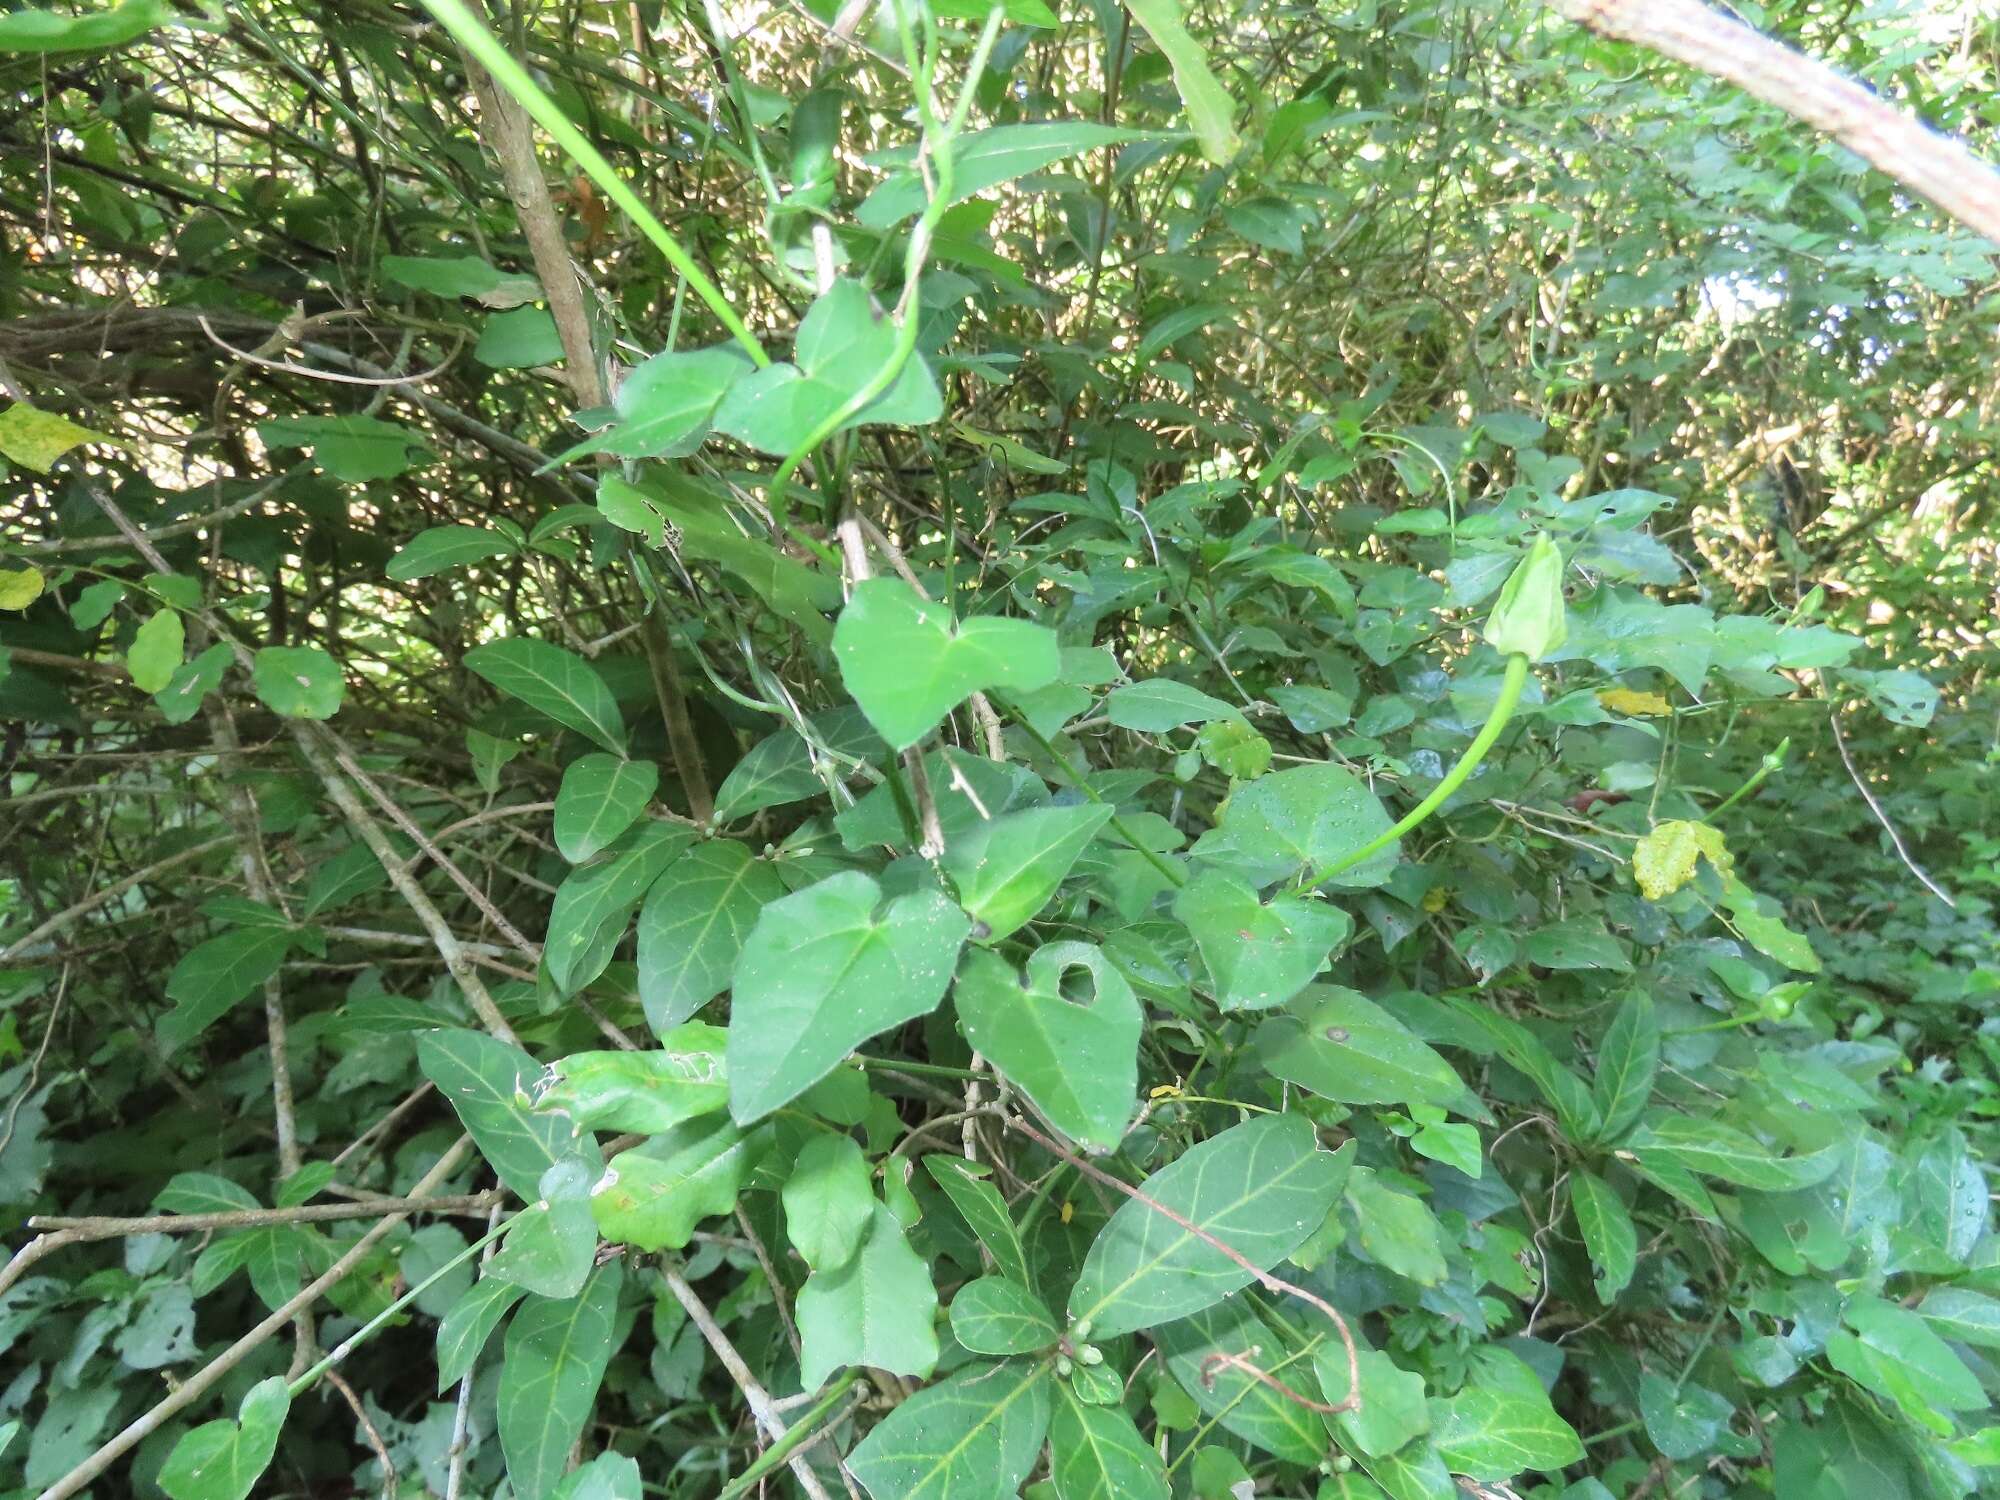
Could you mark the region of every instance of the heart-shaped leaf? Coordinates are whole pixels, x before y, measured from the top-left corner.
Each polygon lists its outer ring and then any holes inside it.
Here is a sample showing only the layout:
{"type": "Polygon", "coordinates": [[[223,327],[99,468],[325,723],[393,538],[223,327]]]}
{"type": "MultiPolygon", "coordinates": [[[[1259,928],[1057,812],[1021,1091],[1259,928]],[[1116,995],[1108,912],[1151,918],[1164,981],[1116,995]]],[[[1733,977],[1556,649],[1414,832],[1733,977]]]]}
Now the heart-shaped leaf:
{"type": "MultiPolygon", "coordinates": [[[[876,308],[865,284],[844,277],[814,301],[801,323],[794,348],[794,362],[778,362],[735,381],[713,417],[716,429],[766,453],[784,455],[799,447],[889,363],[898,344],[896,322],[876,308]]],[[[941,394],[923,357],[911,354],[888,389],[842,423],[840,430],[868,423],[914,426],[936,421],[944,409],[941,394]]]]}
{"type": "Polygon", "coordinates": [[[1173,908],[1194,938],[1213,979],[1217,1003],[1224,1011],[1268,1009],[1288,1002],[1311,982],[1332,952],[1352,932],[1353,922],[1344,911],[1320,901],[1284,893],[1262,903],[1248,883],[1209,869],[1180,891],[1173,908]]]}
{"type": "Polygon", "coordinates": [[[984,950],[968,954],[955,986],[955,1005],[967,1039],[1059,1129],[1082,1144],[1109,1151],[1118,1145],[1131,1115],[1137,1088],[1137,1049],[1144,1016],[1129,984],[1098,948],[1079,942],[1059,942],[1036,949],[1021,976],[1004,960],[984,950]],[[1063,978],[1077,968],[1090,972],[1096,993],[1088,1005],[1065,998],[1063,978]]]}
{"type": "Polygon", "coordinates": [[[582,448],[632,458],[675,457],[693,452],[707,435],[712,414],[734,383],[753,368],[743,353],[732,345],[723,345],[704,349],[661,353],[646,360],[625,377],[613,400],[620,421],[582,448]]]}
{"type": "Polygon", "coordinates": [[[900,1223],[887,1208],[876,1202],[872,1208],[868,1233],[855,1254],[837,1270],[813,1272],[799,1293],[795,1309],[802,1343],[800,1371],[803,1390],[815,1390],[834,1370],[846,1365],[866,1365],[906,1375],[928,1376],[940,1355],[934,1324],[937,1298],[927,1263],[910,1248],[900,1223]]]}
{"type": "Polygon", "coordinates": [[[981,821],[966,837],[948,844],[944,863],[963,908],[979,925],[977,940],[992,944],[1012,935],[1046,905],[1081,854],[1114,813],[1109,805],[1083,804],[1031,809],[981,821]]]}
{"type": "Polygon", "coordinates": [[[846,871],[764,907],[736,965],[728,1050],[732,1114],[746,1125],[787,1103],[831,1071],[859,1042],[933,1009],[941,998],[970,924],[965,914],[934,889],[920,890],[883,904],[881,888],[864,873],[846,871]]]}
{"type": "Polygon", "coordinates": [[[203,1424],[181,1438],[158,1475],[158,1484],[175,1500],[245,1500],[271,1461],[291,1402],[286,1381],[282,1376],[259,1381],[244,1397],[236,1420],[224,1419],[203,1424]]]}
{"type": "Polygon", "coordinates": [[[845,685],[874,727],[897,752],[917,743],[973,692],[988,689],[1030,690],[1055,681],[1061,668],[1058,641],[1053,631],[1026,621],[981,616],[956,623],[947,607],[925,601],[902,580],[885,577],[858,584],[834,631],[833,646],[845,685]]]}

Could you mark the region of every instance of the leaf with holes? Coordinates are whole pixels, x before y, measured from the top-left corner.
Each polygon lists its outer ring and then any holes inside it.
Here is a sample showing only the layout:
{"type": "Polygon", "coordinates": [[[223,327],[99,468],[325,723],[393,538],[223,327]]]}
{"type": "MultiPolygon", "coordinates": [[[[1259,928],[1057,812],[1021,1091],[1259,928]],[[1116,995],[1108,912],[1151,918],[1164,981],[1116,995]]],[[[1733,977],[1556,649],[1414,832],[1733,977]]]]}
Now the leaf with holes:
{"type": "Polygon", "coordinates": [[[1024,974],[991,952],[968,953],[955,985],[954,1002],[965,1037],[1063,1133],[1086,1145],[1107,1151],[1116,1148],[1132,1115],[1137,1088],[1137,1053],[1144,1017],[1128,982],[1097,948],[1080,942],[1046,944],[1032,952],[1024,974]],[[1088,1002],[1065,993],[1065,980],[1078,969],[1088,974],[1092,989],[1088,1002]]]}

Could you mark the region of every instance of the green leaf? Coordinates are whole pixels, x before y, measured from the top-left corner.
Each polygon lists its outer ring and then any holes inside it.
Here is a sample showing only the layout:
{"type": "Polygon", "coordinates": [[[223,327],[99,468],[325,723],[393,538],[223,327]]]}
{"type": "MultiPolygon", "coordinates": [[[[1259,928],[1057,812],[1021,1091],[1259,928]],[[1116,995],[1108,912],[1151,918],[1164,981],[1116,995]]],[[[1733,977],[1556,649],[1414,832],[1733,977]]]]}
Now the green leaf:
{"type": "Polygon", "coordinates": [[[592,1189],[591,1209],[604,1238],[649,1252],[684,1248],[701,1220],[733,1210],[742,1186],[763,1152],[768,1137],[764,1131],[740,1132],[730,1120],[702,1118],[683,1124],[617,1156],[592,1189]]]}
{"type": "Polygon", "coordinates": [[[1170,1492],[1160,1455],[1145,1440],[1130,1416],[1120,1407],[1085,1403],[1077,1400],[1068,1385],[1063,1385],[1052,1415],[1049,1432],[1050,1476],[1058,1500],[1168,1500],[1170,1492]]]}
{"type": "Polygon", "coordinates": [[[1441,1225],[1423,1200],[1386,1185],[1372,1168],[1352,1169],[1345,1184],[1346,1199],[1356,1222],[1355,1244],[1366,1256],[1387,1269],[1424,1286],[1439,1286],[1449,1273],[1441,1225]]]}
{"type": "MultiPolygon", "coordinates": [[[[1145,1181],[1140,1192],[1240,1254],[1254,1267],[1267,1270],[1288,1256],[1321,1222],[1339,1194],[1341,1173],[1331,1154],[1318,1149],[1312,1125],[1297,1115],[1261,1116],[1203,1141],[1145,1181]]],[[[1206,1307],[1248,1284],[1255,1276],[1188,1229],[1139,1200],[1123,1202],[1093,1242],[1070,1295],[1071,1321],[1089,1320],[1095,1339],[1171,1321],[1206,1307]]]]}
{"type": "Polygon", "coordinates": [[[524,306],[493,314],[487,318],[472,353],[474,359],[488,367],[512,369],[561,364],[564,359],[564,347],[553,317],[546,309],[530,306],[524,306]]]}
{"type": "Polygon", "coordinates": [[[1353,921],[1344,911],[1312,898],[1282,893],[1263,903],[1249,884],[1219,870],[1204,870],[1178,892],[1173,909],[1193,937],[1213,982],[1216,1003],[1223,1011],[1264,1010],[1285,1004],[1307,987],[1353,930],[1353,921]]]}
{"type": "Polygon", "coordinates": [[[178,610],[161,607],[139,627],[127,654],[127,666],[134,686],[145,692],[157,693],[169,684],[176,670],[181,666],[184,652],[184,625],[178,610]]]}
{"type": "Polygon", "coordinates": [[[437,1337],[437,1390],[441,1393],[458,1383],[473,1367],[490,1336],[513,1305],[528,1293],[518,1284],[488,1278],[477,1281],[456,1302],[441,1320],[437,1337]]]}
{"type": "Polygon", "coordinates": [[[497,1395],[496,1424],[513,1493],[522,1500],[545,1500],[562,1480],[572,1448],[588,1420],[612,1352],[623,1265],[614,1260],[594,1270],[580,1295],[564,1301],[530,1297],[509,1325],[497,1395]]]}
{"type": "Polygon", "coordinates": [[[344,682],[339,664],[330,654],[316,647],[262,647],[255,654],[252,670],[253,686],[259,699],[280,716],[318,720],[330,719],[338,710],[344,697],[344,682]]]}
{"type": "Polygon", "coordinates": [[[735,970],[728,1057],[733,1115],[746,1125],[782,1106],[823,1077],[862,1041],[936,1007],[971,923],[935,889],[919,890],[884,903],[878,883],[859,872],[844,872],[765,906],[744,946],[735,970]]]}
{"type": "Polygon", "coordinates": [[[477,646],[465,654],[464,665],[498,689],[567,728],[587,737],[607,750],[623,755],[627,733],[616,701],[600,674],[587,661],[563,648],[527,637],[513,637],[477,646]]]}
{"type": "Polygon", "coordinates": [[[1529,1378],[1527,1383],[1468,1385],[1454,1396],[1432,1403],[1433,1447],[1453,1472],[1484,1481],[1507,1481],[1525,1470],[1553,1471],[1583,1459],[1585,1450],[1575,1430],[1555,1412],[1543,1390],[1529,1378]]]}
{"type": "Polygon", "coordinates": [[[1052,1382],[1047,1361],[1021,1359],[970,1365],[903,1402],[848,1455],[848,1468],[875,1500],[1007,1500],[1017,1494],[1041,1452],[1050,1423],[1052,1382]]]}
{"type": "Polygon", "coordinates": [[[1851,1300],[1841,1316],[1852,1333],[1836,1332],[1829,1338],[1826,1351],[1829,1362],[1873,1393],[1911,1409],[1911,1398],[1946,1411],[1984,1410],[1990,1403],[1977,1378],[1920,1315],[1884,1298],[1863,1296],[1851,1300]]]}
{"type": "Polygon", "coordinates": [[[940,1354],[934,1326],[937,1298],[927,1263],[909,1247],[901,1225],[887,1208],[874,1203],[867,1233],[857,1252],[836,1270],[814,1270],[798,1294],[795,1311],[802,1345],[801,1380],[804,1391],[816,1390],[832,1372],[845,1365],[864,1365],[918,1378],[928,1377],[940,1354]]]}
{"type": "Polygon", "coordinates": [[[1643,1161],[1659,1155],[1694,1172],[1762,1191],[1785,1192],[1810,1187],[1831,1175],[1837,1164],[1837,1151],[1830,1149],[1804,1156],[1782,1158],[1742,1131],[1720,1122],[1657,1111],[1644,1117],[1624,1144],[1643,1161]]]}
{"type": "Polygon", "coordinates": [[[351,485],[398,477],[411,467],[411,454],[428,452],[421,436],[412,430],[367,415],[284,417],[260,423],[256,430],[266,446],[275,449],[302,447],[311,449],[314,460],[329,476],[351,485]]]}
{"type": "Polygon", "coordinates": [[[984,616],[956,622],[947,608],[926,601],[900,579],[882,578],[858,583],[834,631],[833,647],[846,688],[891,749],[899,752],[917,743],[974,691],[993,689],[1033,689],[1055,681],[1061,666],[1055,632],[1025,621],[984,616]]]}
{"type": "Polygon", "coordinates": [[[1916,1312],[1944,1338],[1977,1347],[2000,1349],[2000,1299],[1959,1287],[1938,1287],[1927,1293],[1916,1312]]]}
{"type": "Polygon", "coordinates": [[[1217,1358],[1225,1355],[1243,1359],[1314,1401],[1320,1394],[1305,1341],[1266,1323],[1255,1314],[1248,1297],[1238,1296],[1152,1330],[1149,1335],[1159,1349],[1174,1380],[1223,1429],[1288,1462],[1315,1465],[1324,1453],[1327,1432],[1320,1417],[1239,1367],[1217,1358]]]}
{"type": "MultiPolygon", "coordinates": [[[[1386,811],[1360,780],[1337,765],[1317,764],[1269,773],[1237,789],[1230,797],[1216,826],[1202,835],[1191,852],[1197,861],[1207,861],[1259,887],[1327,866],[1368,844],[1393,825],[1386,811]]],[[[1343,873],[1332,883],[1348,889],[1382,885],[1396,866],[1400,848],[1394,844],[1343,873]]]]}
{"type": "Polygon", "coordinates": [[[187,722],[199,711],[203,699],[219,685],[234,657],[233,649],[226,643],[219,642],[202,651],[192,660],[176,668],[165,687],[155,693],[154,700],[167,723],[177,725],[187,722]]]}
{"type": "Polygon", "coordinates": [[[1601,1119],[1597,1139],[1614,1141],[1647,1107],[1658,1068],[1661,1036],[1650,994],[1641,988],[1629,992],[1607,1028],[1597,1058],[1593,1095],[1601,1119]]]}
{"type": "Polygon", "coordinates": [[[1138,1085],[1137,1052],[1145,1018],[1129,984],[1096,947],[1074,941],[1040,946],[1030,955],[1024,975],[990,952],[968,953],[955,984],[954,1001],[965,1037],[1064,1134],[1084,1145],[1107,1151],[1117,1148],[1132,1114],[1138,1085]],[[1064,978],[1079,968],[1091,975],[1092,997],[1087,1004],[1064,993],[1064,978]]]}
{"type": "Polygon", "coordinates": [[[587,445],[589,450],[630,458],[678,457],[694,452],[707,435],[712,415],[733,384],[753,368],[741,350],[730,344],[703,349],[656,354],[632,370],[619,386],[613,402],[619,421],[587,445]]]}
{"type": "Polygon", "coordinates": [[[1211,70],[1204,47],[1186,30],[1178,0],[1142,0],[1127,7],[1133,20],[1137,21],[1169,61],[1177,87],[1207,159],[1218,166],[1230,162],[1240,149],[1241,141],[1233,125],[1235,103],[1211,70]]]}
{"type": "Polygon", "coordinates": [[[781,1191],[788,1238],[812,1272],[835,1272],[847,1264],[860,1246],[877,1205],[867,1164],[860,1148],[849,1136],[816,1135],[802,1147],[781,1191]]]}
{"type": "Polygon", "coordinates": [[[451,1105],[501,1182],[525,1201],[538,1201],[542,1176],[566,1156],[581,1151],[593,1171],[602,1163],[593,1140],[578,1140],[572,1120],[556,1112],[534,1112],[530,1101],[543,1073],[539,1064],[518,1048],[476,1031],[436,1030],[419,1038],[418,1057],[421,1070],[451,1105]]]}
{"type": "Polygon", "coordinates": [[[1662,1454],[1673,1459],[1690,1459],[1710,1450],[1727,1427],[1736,1410],[1731,1402],[1718,1393],[1688,1382],[1676,1383],[1653,1371],[1641,1373],[1639,1394],[1642,1419],[1649,1438],[1662,1454]]]}
{"type": "MultiPolygon", "coordinates": [[[[716,429],[768,454],[786,455],[801,445],[822,423],[834,417],[863,386],[888,365],[896,350],[897,328],[893,318],[876,308],[866,284],[842,277],[814,301],[799,326],[792,362],[778,362],[744,376],[731,386],[713,417],[716,429]]],[[[911,354],[888,389],[840,425],[836,432],[866,424],[918,426],[938,420],[944,409],[938,386],[921,354],[911,354]]]]}
{"type": "Polygon", "coordinates": [[[499,1251],[486,1266],[486,1277],[517,1284],[541,1296],[562,1300],[579,1294],[592,1268],[598,1242],[588,1197],[595,1167],[595,1152],[589,1161],[580,1156],[567,1157],[542,1174],[538,1199],[517,1216],[499,1251]]]}
{"type": "Polygon", "coordinates": [[[1740,880],[1732,876],[1724,881],[1723,901],[1729,908],[1731,922],[1739,934],[1761,952],[1794,970],[1809,973],[1820,972],[1822,965],[1805,936],[1789,928],[1781,917],[1768,914],[1762,909],[1760,897],[1740,880]]]}
{"type": "Polygon", "coordinates": [[[1202,724],[1219,720],[1242,720],[1241,710],[1179,681],[1166,678],[1154,678],[1114,689],[1104,700],[1105,715],[1119,728],[1148,733],[1163,733],[1193,724],[1202,724]]]}
{"type": "Polygon", "coordinates": [[[1230,228],[1243,238],[1260,247],[1279,254],[1298,255],[1304,252],[1304,231],[1317,225],[1317,216],[1307,204],[1274,195],[1261,195],[1229,206],[1223,215],[1230,228]]]}
{"type": "Polygon", "coordinates": [[[1020,1237],[1001,1194],[972,1164],[953,1156],[933,1152],[923,1158],[927,1170],[969,1225],[1000,1273],[1024,1285],[1034,1285],[1020,1237]]]}
{"type": "Polygon", "coordinates": [[[201,943],[182,957],[168,976],[165,994],[176,1003],[174,1010],[160,1020],[158,1033],[162,1046],[169,1052],[193,1040],[241,1000],[276,974],[297,938],[289,926],[242,926],[201,943]]]}
{"type": "MultiPolygon", "coordinates": [[[[1431,1429],[1431,1416],[1422,1375],[1400,1369],[1386,1354],[1364,1347],[1356,1352],[1362,1405],[1359,1410],[1342,1411],[1332,1419],[1345,1439],[1371,1458],[1392,1453],[1431,1429]]],[[[1337,1337],[1321,1340],[1314,1353],[1314,1363],[1322,1391],[1332,1403],[1344,1400],[1350,1394],[1350,1377],[1345,1348],[1337,1337]]]]}
{"type": "Polygon", "coordinates": [[[1054,1347],[1061,1332],[1047,1306],[1022,1284],[1003,1276],[985,1276],[965,1284],[954,1297],[950,1311],[951,1329],[961,1345],[972,1352],[993,1355],[1029,1354],[1054,1347]]]}
{"type": "Polygon", "coordinates": [[[632,915],[655,881],[683,855],[694,841],[693,831],[680,825],[648,820],[640,823],[589,862],[575,867],[559,886],[551,908],[542,962],[552,985],[564,996],[591,983],[603,970],[628,929],[632,915]]]}
{"type": "Polygon", "coordinates": [[[1488,1113],[1445,1059],[1392,1016],[1356,991],[1339,986],[1313,985],[1296,1002],[1300,1014],[1275,1016],[1260,1025],[1253,1039],[1253,1051],[1263,1067],[1277,1077],[1340,1103],[1427,1105],[1452,1109],[1482,1120],[1488,1113]]]}
{"type": "Polygon", "coordinates": [[[1572,1206],[1586,1249],[1596,1269],[1595,1286],[1599,1300],[1609,1306],[1630,1282],[1637,1265],[1637,1233],[1627,1207],[1609,1185],[1591,1173],[1576,1170],[1570,1180],[1572,1206]]]}
{"type": "MultiPolygon", "coordinates": [[[[1087,150],[1142,141],[1162,141],[1176,138],[1169,133],[1067,120],[994,126],[960,135],[953,144],[953,203],[962,202],[992,188],[1087,150]]],[[[875,188],[858,209],[857,218],[866,229],[886,230],[924,209],[929,197],[923,178],[912,169],[899,171],[875,188]]]]}
{"type": "Polygon", "coordinates": [[[273,1376],[257,1383],[244,1397],[235,1420],[223,1419],[204,1424],[183,1435],[159,1472],[157,1483],[175,1500],[245,1500],[272,1460],[291,1403],[285,1378],[273,1376]]]}
{"type": "Polygon", "coordinates": [[[659,1050],[609,1050],[570,1054],[551,1065],[548,1082],[535,1101],[537,1110],[563,1110],[579,1129],[658,1134],[689,1120],[726,1109],[728,1088],[724,1052],[728,1034],[719,1027],[691,1021],[662,1035],[659,1050]]]}
{"type": "Polygon", "coordinates": [[[503,277],[496,268],[477,256],[435,257],[388,255],[381,259],[381,270],[386,279],[398,285],[448,298],[481,298],[499,288],[503,277]]]}
{"type": "Polygon", "coordinates": [[[678,551],[683,557],[715,562],[746,584],[775,612],[796,625],[817,646],[827,645],[832,633],[824,615],[840,607],[843,593],[839,577],[807,567],[762,538],[746,534],[746,523],[736,519],[719,491],[658,466],[649,471],[645,481],[632,487],[642,493],[646,505],[678,529],[678,551]]]}
{"type": "Polygon", "coordinates": [[[639,993],[650,1027],[663,1035],[729,987],[731,975],[748,936],[764,908],[786,893],[773,861],[754,857],[743,843],[720,839],[697,843],[653,883],[638,916],[637,947],[639,993]]]}
{"type": "Polygon", "coordinates": [[[426,529],[401,548],[387,565],[386,574],[391,580],[414,581],[460,566],[501,557],[513,556],[519,551],[514,541],[501,532],[468,525],[449,525],[426,529]]]}
{"type": "Polygon", "coordinates": [[[981,822],[967,836],[950,842],[942,864],[954,885],[959,903],[975,923],[974,938],[983,943],[996,943],[1014,934],[1048,903],[1083,852],[1114,813],[1109,805],[1089,803],[1043,807],[1005,814],[981,822]]]}
{"type": "Polygon", "coordinates": [[[593,753],[581,757],[567,766],[554,804],[553,831],[558,850],[571,863],[582,863],[612,844],[641,816],[657,787],[660,771],[655,763],[630,761],[611,754],[593,753]]]}
{"type": "MultiPolygon", "coordinates": [[[[0,413],[0,456],[38,473],[47,474],[64,454],[83,443],[113,443],[113,438],[18,400],[0,413]]],[[[169,11],[161,0],[134,0],[118,9],[93,16],[73,17],[35,9],[23,9],[0,15],[0,52],[66,50],[31,44],[37,29],[52,35],[74,37],[78,31],[123,15],[128,20],[142,14],[164,20],[169,11]]],[[[72,45],[92,46],[86,42],[72,45]]]]}
{"type": "MultiPolygon", "coordinates": [[[[800,735],[787,728],[757,743],[730,771],[714,796],[716,822],[725,823],[755,811],[825,794],[826,786],[814,769],[814,752],[800,735]]],[[[812,717],[808,722],[816,740],[834,754],[860,761],[874,760],[887,750],[858,707],[846,705],[812,717]]],[[[836,760],[835,773],[844,778],[848,766],[836,760]]]]}

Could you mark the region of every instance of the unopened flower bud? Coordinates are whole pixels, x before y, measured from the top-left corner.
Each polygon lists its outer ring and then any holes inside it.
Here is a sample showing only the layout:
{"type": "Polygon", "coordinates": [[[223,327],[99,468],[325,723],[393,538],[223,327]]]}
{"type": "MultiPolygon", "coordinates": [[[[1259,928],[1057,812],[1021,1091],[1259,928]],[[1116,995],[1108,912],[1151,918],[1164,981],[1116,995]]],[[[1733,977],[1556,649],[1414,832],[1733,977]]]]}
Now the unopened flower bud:
{"type": "Polygon", "coordinates": [[[1543,660],[1561,646],[1568,636],[1562,587],[1564,567],[1558,548],[1546,535],[1540,535],[1507,580],[1484,628],[1485,640],[1504,656],[1525,655],[1531,662],[1543,660]]]}

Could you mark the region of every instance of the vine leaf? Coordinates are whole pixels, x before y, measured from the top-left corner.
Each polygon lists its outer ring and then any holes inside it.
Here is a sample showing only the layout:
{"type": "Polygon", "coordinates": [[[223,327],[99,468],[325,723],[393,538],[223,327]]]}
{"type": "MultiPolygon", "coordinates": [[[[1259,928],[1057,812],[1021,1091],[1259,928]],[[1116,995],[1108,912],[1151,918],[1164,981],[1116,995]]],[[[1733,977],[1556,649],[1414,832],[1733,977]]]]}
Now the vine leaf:
{"type": "Polygon", "coordinates": [[[1107,1151],[1118,1146],[1132,1113],[1138,1083],[1137,1050],[1145,1018],[1129,984],[1098,948],[1078,941],[1042,945],[1030,956],[1024,975],[993,953],[969,952],[956,981],[953,1000],[967,1041],[1028,1096],[1049,1121],[1075,1141],[1107,1151]],[[1087,1005],[1067,997],[1062,986],[1067,975],[1080,967],[1091,975],[1095,993],[1087,1005]]]}
{"type": "Polygon", "coordinates": [[[936,1007],[971,923],[963,913],[933,888],[882,901],[881,887],[867,875],[848,870],[768,905],[760,915],[736,964],[728,1053],[732,1113],[741,1124],[759,1119],[803,1093],[866,1039],[936,1007]]]}
{"type": "Polygon", "coordinates": [[[988,689],[1034,689],[1056,680],[1061,668],[1056,633],[1032,622],[988,616],[955,622],[949,609],[925,600],[900,579],[882,578],[858,583],[833,633],[833,648],[846,687],[876,730],[898,753],[917,743],[973,692],[988,689]]]}
{"type": "Polygon", "coordinates": [[[613,1261],[594,1270],[579,1295],[565,1300],[530,1298],[514,1317],[507,1330],[496,1404],[497,1427],[513,1492],[523,1500],[545,1500],[562,1480],[571,1449],[586,1424],[613,1349],[618,1297],[622,1284],[622,1263],[613,1261]]]}
{"type": "Polygon", "coordinates": [[[903,1375],[927,1378],[938,1361],[939,1347],[935,1329],[936,1294],[927,1262],[912,1250],[896,1217],[882,1204],[872,1203],[868,1232],[858,1248],[838,1269],[813,1271],[798,1294],[795,1311],[802,1347],[800,1371],[803,1390],[816,1390],[833,1371],[845,1365],[865,1365],[903,1375]]]}
{"type": "Polygon", "coordinates": [[[595,1140],[578,1137],[572,1119],[558,1112],[535,1112],[530,1103],[543,1071],[539,1064],[518,1048],[475,1031],[443,1028],[423,1035],[417,1044],[420,1069],[451,1104],[480,1151],[505,1186],[529,1203],[539,1200],[541,1177],[566,1156],[580,1153],[593,1174],[602,1167],[595,1140]]]}
{"type": "Polygon", "coordinates": [[[1050,1423],[1052,1377],[1046,1360],[1021,1360],[972,1364],[903,1402],[849,1454],[849,1469],[875,1500],[1004,1500],[1017,1494],[1040,1454],[1050,1423]]]}
{"type": "MultiPolygon", "coordinates": [[[[1343,1173],[1332,1155],[1318,1149],[1313,1128],[1301,1115],[1265,1115],[1212,1136],[1145,1181],[1140,1192],[1239,1253],[1261,1271],[1277,1265],[1319,1226],[1339,1195],[1343,1173]]],[[[1102,1338],[1178,1319],[1221,1300],[1254,1280],[1254,1273],[1144,1201],[1130,1200],[1121,1205],[1093,1242],[1073,1288],[1068,1306],[1072,1321],[1089,1320],[1093,1338],[1102,1338]]]]}
{"type": "Polygon", "coordinates": [[[272,1459],[291,1402],[286,1380],[280,1376],[259,1381],[244,1397],[236,1419],[224,1419],[203,1424],[181,1438],[158,1475],[158,1484],[175,1500],[245,1500],[272,1459]]]}
{"type": "Polygon", "coordinates": [[[476,646],[465,654],[464,665],[500,691],[609,751],[623,755],[626,748],[626,730],[615,697],[597,670],[583,658],[559,646],[526,637],[513,637],[476,646]]]}

